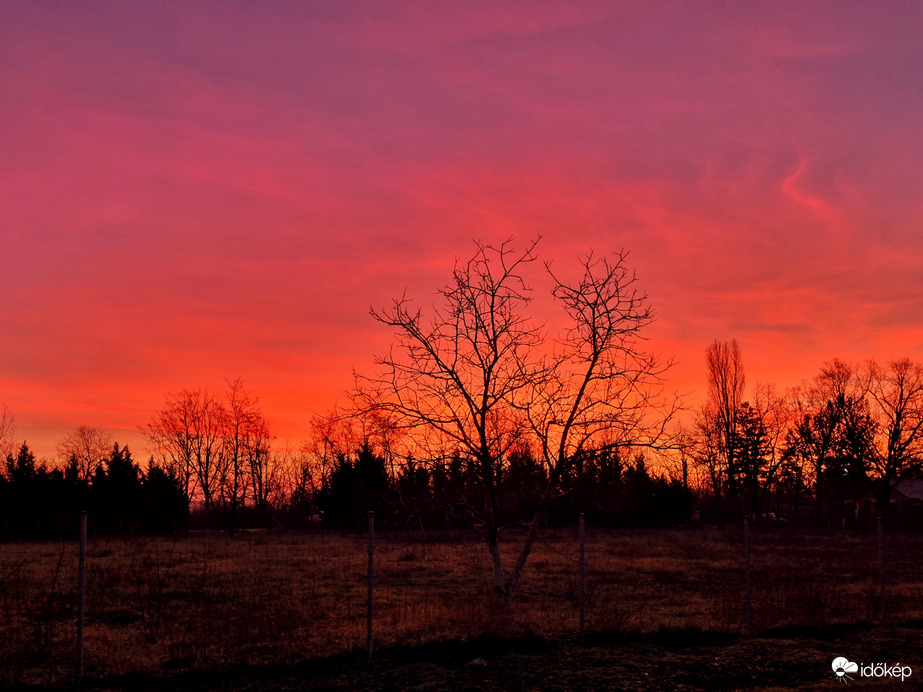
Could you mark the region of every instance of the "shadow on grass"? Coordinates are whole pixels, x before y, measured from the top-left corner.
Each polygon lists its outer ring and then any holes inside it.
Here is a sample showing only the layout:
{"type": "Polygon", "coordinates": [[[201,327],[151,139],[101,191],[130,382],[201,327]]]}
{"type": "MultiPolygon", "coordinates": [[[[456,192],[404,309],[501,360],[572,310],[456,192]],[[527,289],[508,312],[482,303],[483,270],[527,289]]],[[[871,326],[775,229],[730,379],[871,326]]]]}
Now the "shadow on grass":
{"type": "MultiPolygon", "coordinates": [[[[550,639],[534,636],[512,637],[484,635],[468,640],[452,640],[413,646],[396,646],[376,651],[373,661],[367,662],[365,652],[351,652],[289,664],[230,668],[217,671],[198,670],[156,675],[132,674],[88,681],[80,690],[136,691],[157,690],[212,691],[355,690],[423,689],[427,690],[612,689],[636,690],[659,689],[709,690],[766,689],[825,689],[832,681],[829,663],[834,655],[861,651],[870,645],[918,665],[923,664],[923,649],[914,645],[907,651],[894,650],[920,638],[921,621],[897,628],[877,628],[867,623],[817,627],[793,626],[768,631],[750,639],[732,634],[691,629],[665,629],[652,633],[615,631],[592,633],[582,645],[575,639],[550,639]]],[[[50,689],[41,687],[16,687],[23,690],[50,689]]]]}
{"type": "MultiPolygon", "coordinates": [[[[598,632],[588,635],[583,646],[575,639],[552,639],[536,636],[516,637],[486,634],[467,640],[450,640],[413,646],[400,645],[376,650],[371,663],[364,652],[346,652],[323,658],[308,659],[292,664],[235,667],[219,670],[193,670],[159,674],[130,674],[87,680],[84,685],[55,688],[36,686],[16,686],[16,690],[78,689],[88,691],[206,690],[377,689],[394,689],[386,682],[405,667],[432,667],[446,671],[470,670],[474,673],[501,659],[540,660],[558,656],[564,647],[577,654],[595,649],[612,649],[627,645],[690,649],[727,646],[737,643],[739,638],[733,635],[689,629],[675,629],[646,634],[620,631],[598,632]],[[383,678],[384,688],[374,683],[378,678],[383,678]]],[[[431,689],[446,689],[437,685],[431,689]]]]}

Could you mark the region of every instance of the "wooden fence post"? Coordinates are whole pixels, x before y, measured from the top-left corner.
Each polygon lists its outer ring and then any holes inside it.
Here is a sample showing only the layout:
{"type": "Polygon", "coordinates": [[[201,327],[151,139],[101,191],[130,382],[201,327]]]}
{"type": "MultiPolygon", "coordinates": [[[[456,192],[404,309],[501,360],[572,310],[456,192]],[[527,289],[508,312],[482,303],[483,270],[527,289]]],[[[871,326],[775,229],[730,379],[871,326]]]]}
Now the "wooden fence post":
{"type": "Polygon", "coordinates": [[[879,558],[880,588],[880,613],[882,624],[888,625],[887,597],[886,576],[885,542],[884,535],[883,518],[879,515],[877,519],[877,538],[879,558]]]}
{"type": "Polygon", "coordinates": [[[84,667],[84,640],[85,618],[86,584],[86,559],[87,537],[87,511],[82,511],[80,515],[79,534],[78,588],[77,619],[77,631],[75,677],[78,684],[82,682],[84,667]]]}
{"type": "Polygon", "coordinates": [[[745,565],[745,618],[746,634],[749,638],[753,633],[752,589],[750,531],[750,525],[749,516],[744,517],[744,543],[745,565]]]}
{"type": "Polygon", "coordinates": [[[579,625],[580,639],[581,643],[585,643],[585,616],[586,594],[585,553],[585,517],[582,512],[579,516],[579,625]]]}
{"type": "Polygon", "coordinates": [[[374,512],[369,510],[368,517],[368,563],[367,586],[367,650],[368,660],[371,661],[373,653],[373,600],[374,578],[374,512]]]}

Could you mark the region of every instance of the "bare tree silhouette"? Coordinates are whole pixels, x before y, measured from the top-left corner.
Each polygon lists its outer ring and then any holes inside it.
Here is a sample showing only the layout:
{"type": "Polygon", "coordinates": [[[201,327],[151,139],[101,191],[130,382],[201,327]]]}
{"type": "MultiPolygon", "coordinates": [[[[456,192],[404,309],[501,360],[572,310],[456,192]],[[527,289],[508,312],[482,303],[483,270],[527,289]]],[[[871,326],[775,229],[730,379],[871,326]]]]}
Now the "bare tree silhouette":
{"type": "Polygon", "coordinates": [[[78,478],[83,481],[90,481],[96,472],[106,461],[112,448],[113,442],[111,436],[100,428],[93,426],[81,425],[67,435],[58,446],[59,454],[65,464],[75,464],[78,478]]]}
{"type": "Polygon", "coordinates": [[[580,262],[581,276],[575,281],[561,280],[547,262],[545,268],[556,304],[563,309],[565,327],[555,334],[528,312],[533,295],[525,273],[537,260],[536,241],[517,253],[509,240],[497,247],[479,242],[472,258],[456,263],[451,282],[438,291],[441,302],[428,317],[405,294],[385,310],[371,309],[373,318],[395,330],[395,342],[388,354],[375,358],[380,370],[372,376],[357,376],[355,400],[360,411],[383,413],[394,426],[412,433],[416,442],[430,450],[429,456],[447,459],[461,453],[481,486],[481,500],[467,508],[483,530],[492,564],[495,600],[507,604],[514,595],[550,499],[558,490],[563,473],[579,457],[612,447],[653,444],[663,434],[665,422],[675,410],[675,398],[662,397],[662,375],[669,366],[640,348],[641,331],[654,319],[646,297],[637,287],[635,275],[628,270],[625,251],[608,258],[590,254],[580,262]],[[534,442],[545,467],[545,486],[526,537],[510,572],[505,571],[500,545],[503,509],[499,487],[511,452],[524,441],[534,442]]]}
{"type": "Polygon", "coordinates": [[[871,447],[871,467],[878,481],[875,486],[876,495],[882,506],[886,506],[893,485],[905,478],[919,474],[923,469],[923,366],[906,358],[889,362],[885,367],[871,360],[864,367],[861,375],[867,384],[872,419],[875,424],[871,447]]]}
{"type": "Polygon", "coordinates": [[[173,471],[182,482],[187,499],[191,500],[200,493],[205,510],[210,510],[219,496],[222,481],[226,476],[225,439],[227,412],[217,397],[205,387],[168,394],[165,405],[142,430],[150,442],[155,455],[164,466],[173,471]]]}
{"type": "Polygon", "coordinates": [[[700,441],[697,461],[707,470],[721,521],[725,502],[732,507],[737,507],[739,502],[738,480],[740,472],[735,445],[738,435],[739,410],[743,402],[745,379],[744,369],[740,347],[735,338],[730,341],[715,341],[706,348],[705,358],[708,387],[706,400],[699,412],[696,423],[700,441]]]}
{"type": "Polygon", "coordinates": [[[13,453],[15,445],[14,439],[16,432],[15,417],[4,403],[0,408],[0,459],[4,459],[13,453]]]}

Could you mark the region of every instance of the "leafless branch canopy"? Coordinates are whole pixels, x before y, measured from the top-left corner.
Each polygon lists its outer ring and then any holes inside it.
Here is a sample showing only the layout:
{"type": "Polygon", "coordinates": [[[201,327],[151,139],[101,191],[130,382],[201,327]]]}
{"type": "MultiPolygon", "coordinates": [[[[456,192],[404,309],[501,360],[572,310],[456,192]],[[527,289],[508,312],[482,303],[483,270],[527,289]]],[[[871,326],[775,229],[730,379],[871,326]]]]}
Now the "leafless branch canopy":
{"type": "Polygon", "coordinates": [[[393,426],[412,433],[416,444],[441,447],[444,457],[461,454],[472,464],[484,492],[484,507],[471,511],[482,519],[494,564],[495,590],[502,601],[510,598],[529,552],[539,522],[568,465],[581,456],[608,447],[655,444],[676,409],[676,399],[662,396],[662,376],[669,366],[641,348],[642,330],[654,319],[623,251],[611,257],[590,254],[580,262],[580,275],[574,282],[559,278],[547,262],[544,266],[554,302],[560,307],[565,327],[555,332],[531,315],[532,290],[525,276],[537,260],[537,239],[520,252],[508,241],[498,246],[477,243],[475,253],[467,262],[456,262],[451,282],[438,291],[439,300],[428,316],[404,294],[385,309],[371,309],[372,317],[396,332],[392,350],[376,359],[377,374],[356,377],[355,402],[359,411],[384,415],[393,426]],[[497,488],[507,457],[523,443],[540,450],[547,482],[525,545],[508,580],[504,577],[498,544],[499,510],[497,488]]]}
{"type": "Polygon", "coordinates": [[[582,276],[570,283],[558,278],[547,263],[546,268],[554,283],[553,295],[567,317],[567,327],[555,341],[551,354],[544,357],[543,380],[535,379],[525,411],[533,433],[551,473],[560,473],[563,466],[578,455],[608,447],[653,445],[663,437],[665,426],[675,413],[677,400],[663,394],[663,375],[671,365],[660,362],[658,356],[642,349],[643,329],[653,321],[653,313],[645,294],[638,289],[636,275],[627,268],[627,251],[610,257],[589,255],[581,262],[582,276]]]}
{"type": "Polygon", "coordinates": [[[357,392],[366,408],[385,412],[399,428],[436,430],[447,442],[484,462],[502,458],[523,432],[521,410],[533,382],[544,378],[543,364],[535,355],[544,340],[543,328],[528,317],[526,309],[532,298],[520,272],[536,259],[534,242],[526,251],[515,255],[507,243],[497,248],[479,243],[471,261],[456,264],[451,283],[437,291],[442,300],[429,318],[405,296],[395,300],[389,309],[370,311],[374,319],[395,329],[396,342],[389,353],[375,359],[381,374],[360,380],[357,392]]]}
{"type": "Polygon", "coordinates": [[[58,446],[58,452],[65,464],[70,463],[76,464],[78,476],[81,480],[87,481],[91,480],[97,469],[102,466],[112,449],[113,444],[112,437],[101,428],[93,426],[81,425],[67,435],[58,446]]]}
{"type": "Polygon", "coordinates": [[[0,407],[0,456],[5,457],[12,454],[14,445],[14,440],[16,432],[15,417],[5,404],[0,407]]]}

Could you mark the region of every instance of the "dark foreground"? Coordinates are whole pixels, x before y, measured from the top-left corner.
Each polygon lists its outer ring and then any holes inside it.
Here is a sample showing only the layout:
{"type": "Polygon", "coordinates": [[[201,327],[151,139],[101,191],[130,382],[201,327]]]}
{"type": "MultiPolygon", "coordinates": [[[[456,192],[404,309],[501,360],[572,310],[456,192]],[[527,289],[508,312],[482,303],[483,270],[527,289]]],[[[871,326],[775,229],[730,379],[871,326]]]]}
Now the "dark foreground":
{"type": "Polygon", "coordinates": [[[201,671],[155,676],[131,675],[93,681],[86,690],[286,691],[299,690],[780,690],[887,689],[908,691],[923,688],[923,622],[890,628],[860,624],[811,629],[793,628],[764,633],[751,639],[728,635],[690,631],[666,631],[650,635],[603,634],[590,637],[584,646],[574,641],[553,641],[536,637],[512,639],[487,637],[413,647],[398,647],[378,652],[370,664],[363,653],[344,654],[288,665],[246,667],[215,673],[201,671]],[[830,662],[839,655],[861,664],[880,663],[909,665],[914,672],[904,681],[890,677],[871,679],[856,674],[848,681],[837,679],[830,662]]]}
{"type": "MultiPolygon", "coordinates": [[[[85,675],[87,689],[206,690],[389,689],[848,689],[833,673],[831,662],[838,657],[865,664],[908,665],[912,670],[910,681],[877,680],[900,690],[923,688],[923,597],[923,534],[904,532],[886,536],[886,612],[891,626],[882,626],[881,557],[874,532],[765,530],[752,535],[750,590],[746,589],[744,547],[740,530],[591,530],[586,543],[586,648],[578,645],[579,611],[578,547],[574,531],[548,532],[535,547],[515,601],[507,608],[492,607],[489,558],[480,541],[417,534],[381,536],[375,550],[375,661],[366,663],[367,538],[326,532],[180,538],[142,537],[92,540],[87,560],[85,675]],[[747,639],[747,592],[752,593],[752,638],[747,639]]],[[[26,689],[65,689],[72,682],[76,647],[77,557],[74,543],[43,542],[0,544],[0,685],[34,686],[26,689]]],[[[511,560],[519,535],[510,532],[506,542],[511,560]]],[[[851,689],[872,682],[854,674],[851,689]]]]}

